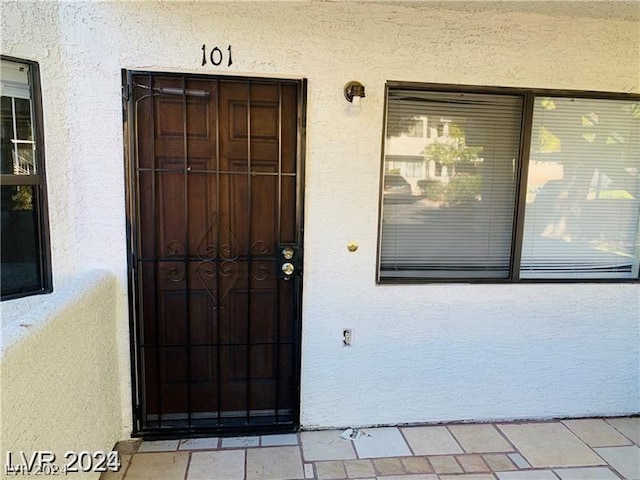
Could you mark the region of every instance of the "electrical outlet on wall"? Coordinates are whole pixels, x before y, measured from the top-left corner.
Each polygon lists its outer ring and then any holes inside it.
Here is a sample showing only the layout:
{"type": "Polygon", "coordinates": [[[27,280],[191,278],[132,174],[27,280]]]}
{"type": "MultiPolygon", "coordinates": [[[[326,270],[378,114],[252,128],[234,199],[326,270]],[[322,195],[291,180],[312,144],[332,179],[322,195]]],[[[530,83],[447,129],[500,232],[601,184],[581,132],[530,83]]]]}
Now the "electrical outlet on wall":
{"type": "Polygon", "coordinates": [[[353,333],[352,329],[346,328],[344,329],[343,330],[343,346],[351,346],[353,339],[353,333]]]}

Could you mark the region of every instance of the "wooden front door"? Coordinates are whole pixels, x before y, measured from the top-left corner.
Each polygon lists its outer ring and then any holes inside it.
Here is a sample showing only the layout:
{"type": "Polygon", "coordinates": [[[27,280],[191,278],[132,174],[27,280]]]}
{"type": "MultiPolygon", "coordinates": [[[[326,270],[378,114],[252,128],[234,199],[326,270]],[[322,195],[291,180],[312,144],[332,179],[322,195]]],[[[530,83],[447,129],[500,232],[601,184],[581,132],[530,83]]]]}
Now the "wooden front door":
{"type": "Polygon", "coordinates": [[[143,433],[169,429],[195,431],[211,429],[231,431],[292,430],[298,427],[300,334],[302,196],[301,191],[303,82],[259,79],[140,73],[127,73],[129,148],[130,263],[134,322],[134,353],[136,381],[136,428],[143,433]]]}

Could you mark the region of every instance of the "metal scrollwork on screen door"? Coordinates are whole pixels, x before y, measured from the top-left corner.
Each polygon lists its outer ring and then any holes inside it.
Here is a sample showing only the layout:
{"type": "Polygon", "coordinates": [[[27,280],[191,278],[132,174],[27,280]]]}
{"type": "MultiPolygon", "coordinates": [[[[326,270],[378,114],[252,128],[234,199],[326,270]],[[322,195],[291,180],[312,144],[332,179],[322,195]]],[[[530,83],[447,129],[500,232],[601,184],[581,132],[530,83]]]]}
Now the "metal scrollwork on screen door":
{"type": "Polygon", "coordinates": [[[200,262],[196,268],[196,274],[205,290],[212,300],[214,309],[223,308],[221,304],[231,290],[240,274],[240,267],[237,261],[239,256],[240,246],[235,236],[227,224],[216,213],[212,218],[211,224],[204,234],[197,247],[197,252],[200,262]],[[213,292],[210,280],[218,281],[218,276],[228,279],[221,284],[226,285],[221,291],[217,288],[213,292]],[[207,239],[212,233],[219,238],[228,238],[228,243],[208,243],[207,239]]]}

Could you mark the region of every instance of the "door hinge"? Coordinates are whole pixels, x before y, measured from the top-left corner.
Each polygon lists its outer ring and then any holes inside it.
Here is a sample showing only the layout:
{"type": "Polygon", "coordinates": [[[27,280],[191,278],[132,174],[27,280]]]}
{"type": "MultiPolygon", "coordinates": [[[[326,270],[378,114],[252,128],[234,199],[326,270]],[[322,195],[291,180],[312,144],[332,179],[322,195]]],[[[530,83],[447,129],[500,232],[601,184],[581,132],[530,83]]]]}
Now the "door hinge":
{"type": "Polygon", "coordinates": [[[122,93],[123,115],[123,121],[127,121],[128,116],[127,111],[128,113],[128,104],[130,97],[131,93],[130,86],[129,84],[126,84],[122,86],[122,93]]]}
{"type": "Polygon", "coordinates": [[[122,86],[122,97],[124,101],[129,101],[131,92],[129,84],[126,84],[122,86]]]}

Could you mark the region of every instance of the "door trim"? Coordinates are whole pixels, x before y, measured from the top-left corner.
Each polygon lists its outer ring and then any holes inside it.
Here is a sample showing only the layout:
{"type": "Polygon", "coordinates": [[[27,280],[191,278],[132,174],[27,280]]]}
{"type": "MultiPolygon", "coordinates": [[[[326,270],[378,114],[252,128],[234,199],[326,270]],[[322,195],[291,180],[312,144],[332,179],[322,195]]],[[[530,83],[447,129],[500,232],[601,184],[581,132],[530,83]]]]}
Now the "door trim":
{"type": "Polygon", "coordinates": [[[140,340],[139,319],[139,300],[141,296],[137,273],[137,255],[140,238],[138,225],[139,215],[136,199],[137,182],[135,168],[135,139],[134,104],[131,92],[133,75],[160,75],[168,77],[188,77],[192,79],[267,83],[295,85],[297,90],[297,110],[296,183],[297,197],[295,214],[297,227],[298,244],[304,252],[304,221],[307,83],[305,78],[296,79],[268,77],[187,73],[149,70],[132,70],[122,69],[123,148],[124,152],[126,217],[127,263],[131,375],[132,437],[163,439],[193,437],[214,434],[218,436],[226,435],[271,433],[296,431],[300,428],[301,360],[303,277],[299,278],[299,291],[296,308],[297,321],[295,327],[295,348],[293,369],[295,377],[293,423],[289,425],[272,425],[244,427],[203,427],[145,428],[143,422],[142,396],[143,380],[138,345],[140,340]]]}

